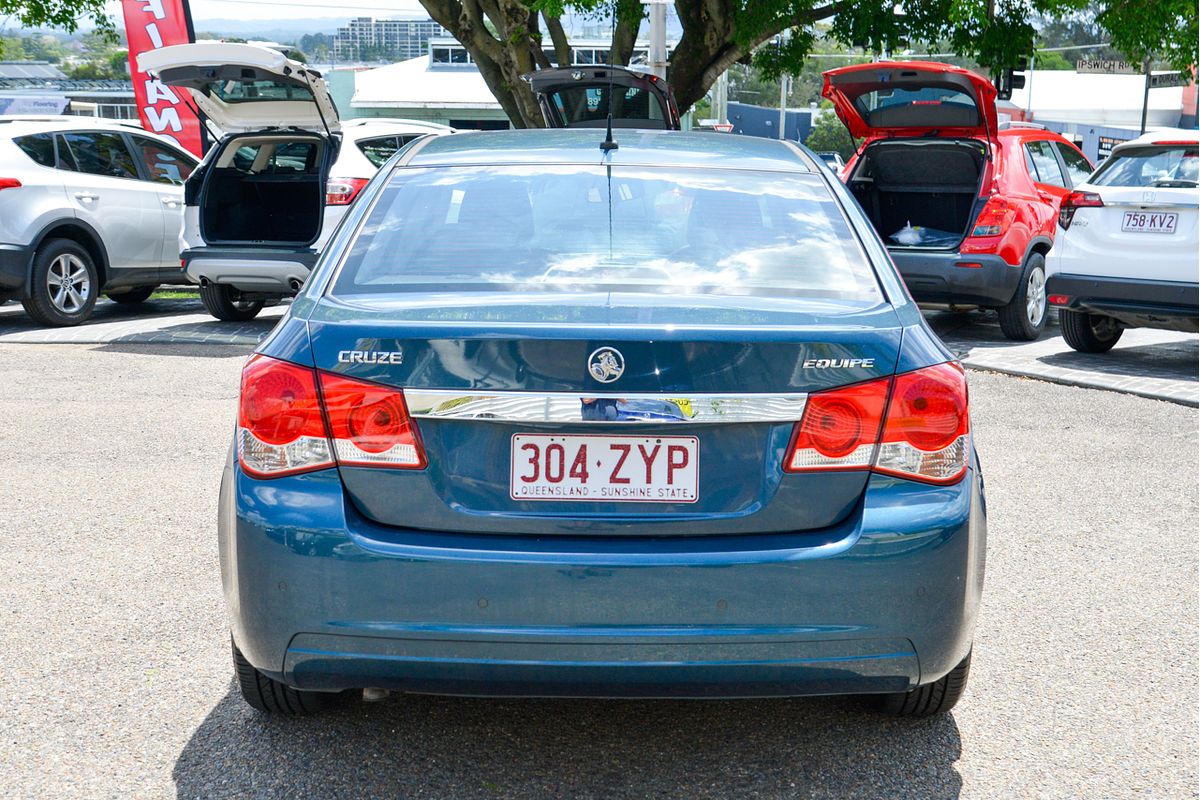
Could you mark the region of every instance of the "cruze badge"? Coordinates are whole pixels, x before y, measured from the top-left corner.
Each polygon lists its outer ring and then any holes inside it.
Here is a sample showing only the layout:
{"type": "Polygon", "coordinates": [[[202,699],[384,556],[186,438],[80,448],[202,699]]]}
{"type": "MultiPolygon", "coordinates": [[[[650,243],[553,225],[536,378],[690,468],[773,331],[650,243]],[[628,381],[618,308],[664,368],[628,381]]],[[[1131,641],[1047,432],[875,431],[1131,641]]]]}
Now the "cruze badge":
{"type": "Polygon", "coordinates": [[[623,373],[625,366],[624,358],[618,350],[610,347],[601,347],[593,352],[588,358],[588,371],[595,380],[601,383],[610,383],[620,378],[623,373]]]}
{"type": "Polygon", "coordinates": [[[806,359],[802,365],[806,368],[815,368],[819,369],[832,368],[873,368],[876,360],[873,358],[857,359],[806,359]]]}
{"type": "Polygon", "coordinates": [[[378,351],[344,350],[338,352],[337,360],[339,364],[390,365],[398,365],[403,363],[403,353],[399,351],[378,351]]]}

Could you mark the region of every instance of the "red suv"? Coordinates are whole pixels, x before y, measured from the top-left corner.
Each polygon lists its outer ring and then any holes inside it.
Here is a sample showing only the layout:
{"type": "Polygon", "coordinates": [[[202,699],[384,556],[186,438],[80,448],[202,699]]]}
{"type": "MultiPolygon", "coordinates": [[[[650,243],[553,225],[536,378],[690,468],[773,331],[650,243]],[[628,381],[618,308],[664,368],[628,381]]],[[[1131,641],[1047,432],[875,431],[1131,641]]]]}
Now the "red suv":
{"type": "Polygon", "coordinates": [[[1073,185],[1084,182],[1093,167],[1074,145],[1057,134],[1030,124],[997,125],[996,90],[986,78],[952,65],[924,62],[878,62],[825,71],[823,92],[853,136],[866,140],[841,175],[886,244],[914,299],[926,303],[976,305],[998,309],[1003,334],[1013,340],[1035,340],[1044,328],[1047,314],[1044,257],[1053,244],[1058,206],[1073,185]]]}

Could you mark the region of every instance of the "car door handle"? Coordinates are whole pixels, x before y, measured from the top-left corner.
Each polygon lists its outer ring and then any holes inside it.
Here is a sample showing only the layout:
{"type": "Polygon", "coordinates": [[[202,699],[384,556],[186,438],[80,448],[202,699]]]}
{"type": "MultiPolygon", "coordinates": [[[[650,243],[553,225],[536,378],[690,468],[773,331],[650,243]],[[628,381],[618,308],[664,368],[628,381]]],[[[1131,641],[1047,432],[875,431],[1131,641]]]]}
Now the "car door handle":
{"type": "Polygon", "coordinates": [[[95,194],[83,192],[79,192],[74,195],[78,200],[85,202],[90,202],[98,200],[99,196],[95,194]]]}
{"type": "Polygon", "coordinates": [[[169,208],[176,208],[181,205],[181,201],[177,199],[168,197],[160,198],[163,205],[169,208]]]}

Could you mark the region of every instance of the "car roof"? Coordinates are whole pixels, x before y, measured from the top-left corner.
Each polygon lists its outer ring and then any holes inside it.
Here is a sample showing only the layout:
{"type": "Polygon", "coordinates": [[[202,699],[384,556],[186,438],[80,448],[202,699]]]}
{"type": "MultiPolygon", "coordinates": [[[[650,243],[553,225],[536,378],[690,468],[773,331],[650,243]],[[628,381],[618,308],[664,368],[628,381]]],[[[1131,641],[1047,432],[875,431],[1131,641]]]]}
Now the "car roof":
{"type": "Polygon", "coordinates": [[[759,170],[790,172],[813,172],[815,165],[795,144],[765,138],[708,133],[684,133],[675,131],[621,129],[614,131],[614,139],[620,148],[603,153],[599,147],[605,136],[604,129],[529,129],[502,131],[466,132],[433,138],[406,161],[407,166],[442,166],[594,163],[759,170]]]}
{"type": "Polygon", "coordinates": [[[342,134],[345,139],[356,140],[379,136],[396,135],[400,134],[409,135],[422,135],[426,134],[441,135],[451,134],[456,132],[454,128],[434,123],[427,123],[397,119],[368,119],[364,120],[351,120],[342,123],[342,134]]]}
{"type": "Polygon", "coordinates": [[[1124,142],[1114,147],[1114,151],[1135,146],[1152,145],[1161,142],[1178,143],[1176,142],[1200,143],[1200,131],[1196,130],[1176,128],[1161,128],[1146,133],[1132,140],[1124,142]]]}
{"type": "Polygon", "coordinates": [[[0,115],[0,123],[6,131],[23,133],[56,130],[90,128],[100,130],[117,128],[132,130],[141,133],[149,133],[135,120],[122,120],[94,117],[63,115],[55,116],[43,115],[0,115]]]}

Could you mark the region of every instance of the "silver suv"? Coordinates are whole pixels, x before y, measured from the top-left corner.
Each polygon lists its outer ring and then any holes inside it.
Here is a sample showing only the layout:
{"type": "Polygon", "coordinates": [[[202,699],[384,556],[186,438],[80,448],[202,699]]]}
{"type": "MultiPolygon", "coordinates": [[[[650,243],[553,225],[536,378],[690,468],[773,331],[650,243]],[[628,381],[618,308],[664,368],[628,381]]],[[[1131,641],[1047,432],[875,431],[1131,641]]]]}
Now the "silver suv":
{"type": "Polygon", "coordinates": [[[176,246],[182,222],[183,184],[198,162],[165,138],[151,134],[134,124],[79,117],[0,117],[0,301],[18,297],[29,315],[41,325],[72,326],[89,319],[100,291],[119,303],[142,303],[159,284],[187,284],[176,246]]]}

